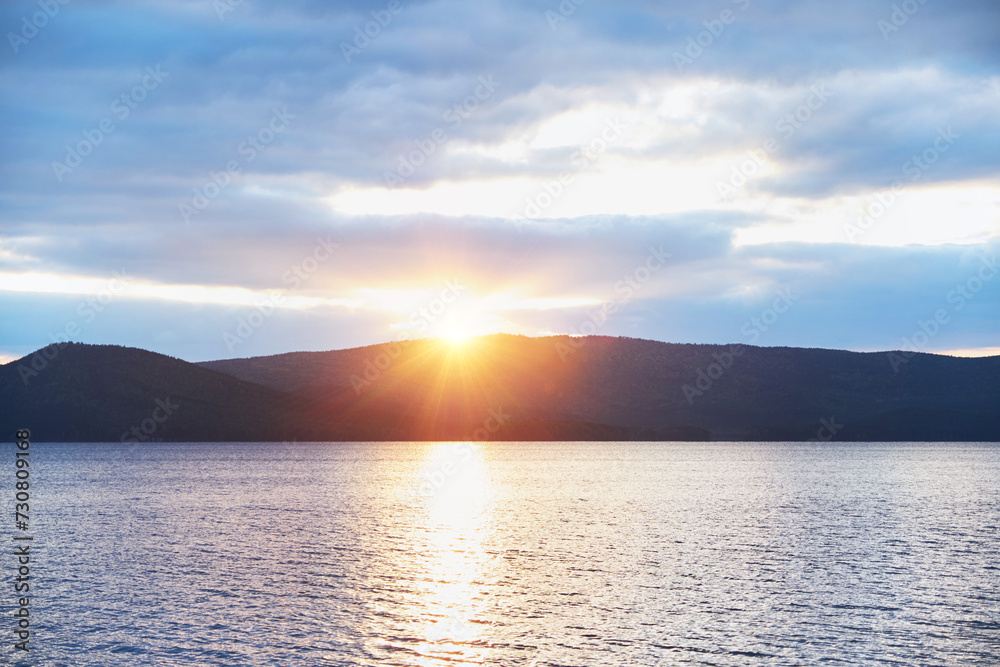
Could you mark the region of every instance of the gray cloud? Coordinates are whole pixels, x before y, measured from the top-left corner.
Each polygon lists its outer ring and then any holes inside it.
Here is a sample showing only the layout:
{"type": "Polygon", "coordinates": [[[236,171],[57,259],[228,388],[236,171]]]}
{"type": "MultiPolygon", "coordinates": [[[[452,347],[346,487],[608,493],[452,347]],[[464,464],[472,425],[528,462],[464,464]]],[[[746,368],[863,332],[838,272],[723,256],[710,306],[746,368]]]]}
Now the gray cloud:
{"type": "MultiPolygon", "coordinates": [[[[695,94],[697,120],[643,148],[617,147],[611,152],[638,161],[670,163],[748,150],[777,135],[782,177],[752,179],[748,193],[816,199],[883,188],[905,175],[906,162],[933,146],[938,129],[949,126],[962,138],[921,176],[921,183],[958,183],[997,177],[1000,127],[997,117],[1000,8],[995,2],[926,2],[896,30],[883,35],[893,2],[792,3],[781,0],[722,2],[588,1],[552,28],[545,12],[558,10],[558,2],[402,2],[403,9],[348,63],[341,49],[388,2],[243,1],[220,19],[210,2],[108,2],[69,3],[17,51],[0,45],[0,108],[6,131],[0,158],[0,270],[100,275],[123,266],[149,281],[272,288],[319,237],[333,237],[346,251],[319,271],[309,290],[336,293],[373,282],[406,282],[406,276],[473,272],[485,283],[503,284],[514,273],[536,282],[541,291],[602,293],[652,245],[664,244],[676,258],[627,315],[607,327],[631,335],[709,342],[743,321],[760,303],[739,298],[780,283],[802,285],[803,301],[777,342],[876,348],[961,279],[961,248],[869,248],[805,245],[734,248],[732,230],[770,220],[768,216],[704,211],[643,219],[614,216],[552,221],[518,230],[501,219],[415,216],[350,219],[332,212],[321,200],[344,186],[381,186],[400,156],[443,126],[452,145],[496,145],[531,132],[555,114],[599,101],[647,114],[641,92],[714,81],[695,94]],[[234,160],[241,172],[187,224],[177,210],[234,160]],[[782,137],[777,124],[805,102],[812,86],[826,84],[832,95],[791,137],[782,137]],[[674,60],[727,8],[736,18],[683,69],[674,60]],[[474,93],[484,75],[503,85],[455,127],[444,114],[474,93]],[[115,125],[61,181],[52,169],[107,119],[115,125]],[[295,118],[251,159],[240,148],[266,128],[276,109],[284,109],[295,118]],[[157,66],[169,74],[121,117],[120,102],[157,66]]],[[[418,188],[441,181],[509,176],[548,177],[564,168],[573,147],[534,149],[527,160],[503,160],[472,153],[432,156],[407,184],[418,188]]],[[[123,307],[117,325],[132,321],[128,340],[203,358],[194,339],[229,316],[212,305],[196,312],[216,324],[171,327],[152,304],[123,307]]],[[[989,341],[991,293],[986,291],[947,332],[960,347],[989,341]]],[[[383,331],[384,322],[331,313],[295,313],[294,323],[322,322],[357,344],[383,331]]],[[[61,297],[33,297],[40,323],[28,334],[5,329],[0,346],[21,350],[36,343],[61,307],[61,297]]],[[[16,34],[38,4],[21,1],[0,6],[0,28],[16,34]]],[[[579,311],[552,315],[552,326],[571,325],[579,311]]],[[[644,120],[661,129],[675,121],[654,114],[644,120]]],[[[305,334],[295,334],[295,345],[320,346],[305,334]]],[[[7,304],[21,308],[24,297],[6,295],[7,304]]]]}

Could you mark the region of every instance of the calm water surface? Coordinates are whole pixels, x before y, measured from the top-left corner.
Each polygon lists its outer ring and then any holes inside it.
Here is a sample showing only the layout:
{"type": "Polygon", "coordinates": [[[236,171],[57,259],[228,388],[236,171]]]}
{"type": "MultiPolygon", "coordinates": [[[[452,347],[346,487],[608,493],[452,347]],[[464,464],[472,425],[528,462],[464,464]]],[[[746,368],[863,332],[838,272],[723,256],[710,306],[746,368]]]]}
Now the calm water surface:
{"type": "MultiPolygon", "coordinates": [[[[33,575],[31,665],[403,665],[999,665],[1000,654],[1000,446],[988,444],[501,443],[497,444],[32,444],[33,575]]],[[[4,547],[0,664],[13,664],[12,549],[4,547]]],[[[3,502],[5,543],[11,545],[13,446],[4,444],[3,502]]]]}

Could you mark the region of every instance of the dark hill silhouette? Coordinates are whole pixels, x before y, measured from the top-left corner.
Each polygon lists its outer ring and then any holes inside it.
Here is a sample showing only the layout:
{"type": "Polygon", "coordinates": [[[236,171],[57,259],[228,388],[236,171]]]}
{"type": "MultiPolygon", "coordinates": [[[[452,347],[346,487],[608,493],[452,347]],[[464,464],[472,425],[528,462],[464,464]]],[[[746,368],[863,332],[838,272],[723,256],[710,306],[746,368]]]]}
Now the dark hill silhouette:
{"type": "Polygon", "coordinates": [[[715,439],[753,439],[940,440],[1000,440],[1000,357],[969,359],[929,354],[865,353],[817,349],[671,344],[645,340],[594,336],[580,339],[565,337],[538,338],[498,335],[473,340],[468,349],[457,353],[440,341],[419,341],[402,348],[383,345],[332,352],[302,352],[265,357],[207,362],[202,365],[246,380],[301,395],[362,414],[377,408],[393,415],[474,417],[497,405],[521,420],[557,419],[642,429],[685,431],[690,438],[707,431],[715,439]]]}
{"type": "Polygon", "coordinates": [[[193,364],[142,350],[112,346],[66,345],[26,383],[21,378],[36,354],[0,367],[0,428],[9,433],[28,426],[35,440],[117,441],[134,426],[152,426],[158,399],[181,405],[144,437],[172,440],[561,440],[702,440],[1000,440],[1000,357],[969,359],[923,354],[905,356],[813,349],[669,344],[635,339],[600,337],[575,338],[496,335],[475,339],[458,348],[436,339],[327,352],[303,352],[193,364]]]}
{"type": "MultiPolygon", "coordinates": [[[[313,353],[302,353],[306,363],[295,371],[310,385],[297,392],[278,390],[174,358],[134,348],[71,343],[47,348],[0,367],[0,428],[4,433],[27,427],[35,440],[42,441],[305,441],[471,439],[477,428],[486,428],[489,408],[459,412],[443,410],[431,419],[408,399],[420,392],[404,382],[404,392],[391,392],[375,401],[325,381],[334,375],[312,360],[313,353]]],[[[700,437],[708,435],[700,432],[663,432],[590,423],[585,420],[529,419],[512,423],[503,418],[503,435],[520,439],[576,439],[581,440],[700,437]]],[[[353,361],[336,360],[338,353],[320,353],[335,367],[338,363],[348,368],[361,358],[356,351],[347,350],[346,358],[353,361]]],[[[281,367],[265,363],[265,372],[282,375],[281,367]]],[[[481,439],[499,437],[500,430],[486,430],[481,439]]]]}
{"type": "Polygon", "coordinates": [[[67,344],[51,346],[23,359],[0,366],[0,429],[7,434],[13,428],[29,428],[33,439],[41,441],[120,441],[125,433],[131,441],[157,440],[192,441],[236,440],[281,439],[287,397],[279,392],[163,355],[142,350],[108,345],[67,344]],[[131,434],[132,427],[140,429],[138,434],[131,434]]]}
{"type": "Polygon", "coordinates": [[[561,361],[552,340],[503,335],[476,338],[460,348],[439,340],[423,340],[401,345],[389,344],[331,352],[301,352],[266,357],[205,362],[199,365],[297,396],[296,421],[302,424],[322,424],[325,431],[334,430],[334,421],[345,434],[355,439],[379,438],[425,440],[489,438],[530,439],[708,439],[709,432],[679,424],[661,426],[637,425],[624,420],[610,425],[577,408],[572,399],[583,367],[561,361]]]}
{"type": "Polygon", "coordinates": [[[670,344],[636,339],[597,337],[578,339],[566,337],[536,338],[500,335],[479,338],[459,353],[440,341],[418,341],[405,346],[380,345],[334,352],[288,354],[266,357],[206,362],[204,366],[277,389],[294,392],[315,402],[316,409],[343,410],[365,417],[379,410],[409,429],[422,417],[442,423],[453,417],[470,421],[499,405],[519,422],[530,420],[582,421],[619,427],[683,432],[693,439],[707,431],[716,439],[767,439],[928,440],[1000,440],[1000,357],[970,359],[928,354],[868,353],[816,349],[670,344]]]}

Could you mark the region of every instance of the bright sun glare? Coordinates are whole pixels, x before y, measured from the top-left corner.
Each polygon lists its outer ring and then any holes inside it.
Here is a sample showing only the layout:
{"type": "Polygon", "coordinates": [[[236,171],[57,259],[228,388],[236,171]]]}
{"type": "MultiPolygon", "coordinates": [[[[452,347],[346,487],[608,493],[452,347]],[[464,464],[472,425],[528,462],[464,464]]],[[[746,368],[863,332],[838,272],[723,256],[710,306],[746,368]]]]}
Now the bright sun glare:
{"type": "Polygon", "coordinates": [[[453,346],[460,346],[465,344],[472,335],[471,331],[464,327],[456,326],[443,333],[443,337],[453,346]]]}

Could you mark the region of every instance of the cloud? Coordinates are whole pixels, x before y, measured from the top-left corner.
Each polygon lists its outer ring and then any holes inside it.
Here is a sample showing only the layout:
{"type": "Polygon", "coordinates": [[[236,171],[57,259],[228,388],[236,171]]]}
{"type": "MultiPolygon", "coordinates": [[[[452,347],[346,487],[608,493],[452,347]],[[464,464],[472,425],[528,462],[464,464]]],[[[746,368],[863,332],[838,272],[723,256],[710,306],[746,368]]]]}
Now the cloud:
{"type": "MultiPolygon", "coordinates": [[[[784,286],[795,285],[804,296],[771,333],[774,343],[873,349],[890,343],[963,278],[961,257],[992,252],[1000,233],[1000,203],[994,191],[1000,145],[998,47],[1000,8],[995,2],[909,3],[917,10],[893,18],[894,5],[848,0],[830,9],[778,0],[673,3],[588,1],[565,13],[557,2],[404,1],[386,18],[388,3],[243,0],[221,14],[212,2],[110,1],[66,4],[27,40],[0,48],[0,109],[8,130],[0,160],[0,274],[86,285],[122,268],[150,287],[146,294],[123,300],[82,336],[114,338],[203,359],[217,354],[196,339],[218,340],[244,302],[199,302],[184,285],[256,295],[291,287],[284,278],[326,238],[340,247],[294,290],[322,307],[283,310],[244,350],[322,349],[385,339],[399,319],[377,308],[349,307],[363,290],[434,292],[443,281],[461,276],[482,303],[562,303],[561,308],[506,310],[493,323],[523,332],[566,331],[587,314],[574,300],[614,299],[614,285],[661,245],[673,256],[606,331],[702,343],[731,337],[784,286]],[[154,289],[174,289],[179,301],[157,299],[154,289]]],[[[55,289],[32,294],[37,323],[3,332],[0,353],[40,346],[77,298],[55,289]]],[[[963,349],[995,345],[992,282],[933,343],[963,349]]],[[[34,1],[0,6],[0,26],[17,36],[39,7],[34,1]]],[[[25,293],[5,290],[0,297],[13,308],[25,305],[25,293]]]]}

